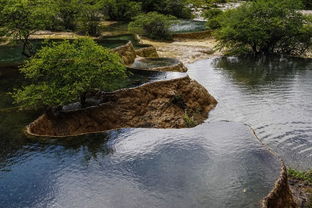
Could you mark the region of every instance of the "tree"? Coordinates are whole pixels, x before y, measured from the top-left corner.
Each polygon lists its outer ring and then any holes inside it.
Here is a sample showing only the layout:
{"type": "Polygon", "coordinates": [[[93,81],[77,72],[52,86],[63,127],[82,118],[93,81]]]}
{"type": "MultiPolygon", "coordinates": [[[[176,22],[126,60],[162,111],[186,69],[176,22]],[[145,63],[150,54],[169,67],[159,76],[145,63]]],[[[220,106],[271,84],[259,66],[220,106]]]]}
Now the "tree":
{"type": "Polygon", "coordinates": [[[132,18],[140,14],[142,9],[141,3],[127,0],[104,0],[103,5],[103,11],[105,16],[109,16],[107,17],[111,20],[113,20],[130,21],[132,18]]]}
{"type": "Polygon", "coordinates": [[[102,2],[97,0],[82,0],[79,2],[80,10],[78,17],[78,29],[81,33],[85,35],[96,36],[100,35],[100,23],[99,25],[101,18],[100,10],[102,7],[102,2]]]}
{"type": "Polygon", "coordinates": [[[34,52],[31,43],[29,39],[32,34],[39,30],[44,29],[53,23],[53,18],[56,13],[56,9],[55,5],[53,1],[45,0],[8,0],[0,2],[3,3],[0,17],[2,24],[2,31],[0,34],[3,37],[8,37],[22,42],[23,46],[23,50],[22,52],[25,56],[30,57],[34,52]]]}
{"type": "Polygon", "coordinates": [[[134,18],[134,21],[129,24],[129,29],[130,31],[138,33],[143,34],[153,39],[164,40],[169,40],[173,37],[169,29],[172,24],[176,18],[172,16],[168,16],[154,12],[148,12],[150,13],[140,15],[134,18]]]}
{"type": "Polygon", "coordinates": [[[75,31],[77,28],[77,16],[78,18],[80,11],[81,13],[81,7],[79,1],[80,0],[57,0],[57,5],[59,9],[59,12],[55,19],[56,19],[57,22],[58,18],[62,27],[67,30],[75,31]]]}
{"type": "Polygon", "coordinates": [[[156,12],[167,15],[172,15],[176,17],[181,18],[188,19],[192,17],[192,15],[191,8],[187,6],[190,0],[134,0],[142,3],[142,10],[145,12],[156,12]]]}
{"type": "Polygon", "coordinates": [[[54,42],[47,45],[37,52],[35,56],[28,60],[20,70],[23,75],[30,81],[30,84],[14,91],[12,95],[16,103],[22,105],[22,108],[31,109],[37,109],[44,108],[51,109],[74,102],[80,99],[81,106],[85,106],[86,97],[87,93],[96,90],[109,90],[113,87],[112,83],[118,79],[122,79],[126,78],[125,66],[121,63],[121,59],[118,55],[111,52],[103,47],[98,45],[91,39],[78,39],[71,42],[67,40],[63,42],[59,43],[54,42]]]}
{"type": "Polygon", "coordinates": [[[220,43],[220,48],[225,47],[232,51],[247,51],[251,50],[255,54],[267,54],[278,53],[294,55],[299,55],[303,53],[311,47],[312,39],[312,23],[311,19],[304,17],[301,13],[296,11],[301,7],[300,2],[295,0],[257,0],[257,1],[245,3],[242,6],[235,9],[226,11],[223,15],[217,17],[221,27],[215,34],[220,43]]]}

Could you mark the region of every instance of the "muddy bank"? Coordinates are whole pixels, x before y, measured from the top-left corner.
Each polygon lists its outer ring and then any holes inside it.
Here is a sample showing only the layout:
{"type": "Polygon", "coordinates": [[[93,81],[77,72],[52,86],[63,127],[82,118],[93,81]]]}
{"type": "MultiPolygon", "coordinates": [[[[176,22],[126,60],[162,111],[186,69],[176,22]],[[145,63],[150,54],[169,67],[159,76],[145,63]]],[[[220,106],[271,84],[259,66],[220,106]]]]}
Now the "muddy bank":
{"type": "Polygon", "coordinates": [[[188,77],[165,81],[161,81],[145,85],[135,88],[121,90],[110,93],[104,93],[100,96],[104,103],[100,105],[77,111],[69,112],[63,112],[60,116],[51,118],[44,114],[28,126],[26,132],[31,135],[52,136],[70,136],[121,128],[135,127],[164,128],[182,128],[187,127],[188,118],[198,124],[203,122],[208,116],[208,112],[216,106],[217,102],[208,92],[207,90],[198,83],[188,77]]]}

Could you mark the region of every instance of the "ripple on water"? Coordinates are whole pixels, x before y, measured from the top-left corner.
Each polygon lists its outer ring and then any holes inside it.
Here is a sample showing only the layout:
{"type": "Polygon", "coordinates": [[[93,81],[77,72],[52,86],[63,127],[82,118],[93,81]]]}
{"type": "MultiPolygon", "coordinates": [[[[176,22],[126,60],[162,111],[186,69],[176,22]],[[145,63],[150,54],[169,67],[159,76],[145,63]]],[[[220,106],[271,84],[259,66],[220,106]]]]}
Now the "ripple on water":
{"type": "Polygon", "coordinates": [[[219,103],[216,109],[210,113],[209,120],[232,120],[246,123],[252,126],[255,130],[260,139],[283,157],[288,165],[298,168],[307,169],[312,167],[312,77],[312,59],[307,59],[289,58],[287,62],[280,62],[278,58],[233,58],[218,58],[199,61],[188,66],[190,70],[188,72],[190,76],[198,81],[207,88],[212,95],[215,96],[219,103]]]}
{"type": "MultiPolygon", "coordinates": [[[[215,123],[206,123],[191,129],[124,129],[110,132],[106,135],[99,135],[107,138],[98,142],[99,138],[89,144],[84,143],[76,146],[62,144],[38,145],[37,148],[25,149],[12,158],[12,163],[8,164],[9,172],[4,172],[0,168],[0,195],[1,205],[8,207],[78,207],[110,207],[115,208],[130,207],[156,207],[165,208],[213,207],[223,208],[230,207],[257,207],[260,200],[269,193],[280,172],[280,161],[265,149],[257,140],[247,126],[241,124],[228,122],[217,122],[215,123]]],[[[93,136],[89,135],[87,139],[92,142],[93,136]]]]}

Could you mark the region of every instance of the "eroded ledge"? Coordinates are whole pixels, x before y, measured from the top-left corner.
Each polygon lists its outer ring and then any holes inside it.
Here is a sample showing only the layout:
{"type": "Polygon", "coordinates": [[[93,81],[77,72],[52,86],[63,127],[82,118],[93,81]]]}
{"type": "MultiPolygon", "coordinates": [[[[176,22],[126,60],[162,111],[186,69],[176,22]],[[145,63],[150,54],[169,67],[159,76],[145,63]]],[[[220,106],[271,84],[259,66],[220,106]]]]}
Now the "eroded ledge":
{"type": "Polygon", "coordinates": [[[186,117],[196,124],[202,123],[208,116],[208,112],[216,106],[217,102],[214,97],[210,95],[206,89],[197,82],[187,76],[182,78],[151,83],[146,84],[139,87],[119,90],[111,93],[105,93],[101,94],[102,104],[77,111],[61,112],[59,116],[55,117],[50,117],[45,114],[41,116],[36,120],[26,127],[26,133],[35,136],[62,137],[79,135],[115,129],[132,127],[135,128],[139,127],[160,128],[180,128],[187,127],[187,122],[186,117]]]}

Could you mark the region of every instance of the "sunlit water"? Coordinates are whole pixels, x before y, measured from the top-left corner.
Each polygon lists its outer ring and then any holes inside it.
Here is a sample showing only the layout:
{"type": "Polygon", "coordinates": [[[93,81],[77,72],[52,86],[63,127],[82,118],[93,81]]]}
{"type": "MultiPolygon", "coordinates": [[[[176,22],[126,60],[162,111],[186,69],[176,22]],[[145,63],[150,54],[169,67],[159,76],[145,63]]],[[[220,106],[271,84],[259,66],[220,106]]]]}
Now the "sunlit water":
{"type": "Polygon", "coordinates": [[[280,154],[287,164],[295,168],[307,169],[312,168],[312,59],[276,58],[263,58],[259,59],[241,58],[239,59],[233,58],[225,58],[202,60],[188,66],[189,68],[188,74],[206,87],[209,91],[219,102],[218,106],[210,113],[208,121],[227,120],[242,122],[246,123],[252,126],[261,140],[275,151],[280,154]]]}
{"type": "Polygon", "coordinates": [[[170,31],[174,33],[180,33],[191,32],[195,32],[204,31],[206,28],[205,24],[207,23],[205,21],[201,21],[185,20],[179,20],[177,23],[170,27],[170,31]]]}

